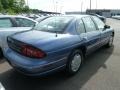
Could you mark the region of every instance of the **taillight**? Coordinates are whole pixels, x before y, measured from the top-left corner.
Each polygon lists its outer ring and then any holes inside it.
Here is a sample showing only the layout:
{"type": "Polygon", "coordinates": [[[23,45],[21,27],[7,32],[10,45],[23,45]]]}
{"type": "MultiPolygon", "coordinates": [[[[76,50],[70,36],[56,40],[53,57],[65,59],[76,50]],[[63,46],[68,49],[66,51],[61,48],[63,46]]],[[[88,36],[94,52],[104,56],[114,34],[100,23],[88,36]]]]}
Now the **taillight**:
{"type": "Polygon", "coordinates": [[[28,57],[35,58],[43,58],[47,55],[41,50],[40,50],[28,45],[23,45],[22,48],[22,54],[28,57]]]}

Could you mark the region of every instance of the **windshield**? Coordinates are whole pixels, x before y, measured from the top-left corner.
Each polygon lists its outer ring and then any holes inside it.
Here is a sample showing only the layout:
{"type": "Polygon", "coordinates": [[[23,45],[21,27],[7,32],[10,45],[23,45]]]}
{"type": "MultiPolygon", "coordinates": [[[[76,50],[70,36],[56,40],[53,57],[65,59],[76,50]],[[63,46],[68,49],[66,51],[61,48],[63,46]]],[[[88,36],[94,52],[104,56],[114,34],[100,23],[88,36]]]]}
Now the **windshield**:
{"type": "Polygon", "coordinates": [[[51,17],[44,20],[34,27],[35,30],[45,31],[52,32],[60,32],[64,30],[64,29],[73,18],[74,17],[69,17],[59,16],[57,17],[51,17]]]}

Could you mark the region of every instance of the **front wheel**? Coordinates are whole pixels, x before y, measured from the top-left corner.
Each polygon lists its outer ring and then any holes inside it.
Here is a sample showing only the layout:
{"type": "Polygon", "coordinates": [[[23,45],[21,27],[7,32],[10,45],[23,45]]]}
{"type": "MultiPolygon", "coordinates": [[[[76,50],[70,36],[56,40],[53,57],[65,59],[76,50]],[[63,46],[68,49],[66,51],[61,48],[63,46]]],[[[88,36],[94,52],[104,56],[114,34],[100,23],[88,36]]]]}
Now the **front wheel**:
{"type": "Polygon", "coordinates": [[[1,48],[0,51],[0,59],[3,58],[3,54],[1,48]]]}
{"type": "Polygon", "coordinates": [[[110,36],[109,41],[106,46],[109,47],[113,46],[113,42],[114,38],[113,36],[110,36]]]}
{"type": "Polygon", "coordinates": [[[66,70],[69,75],[72,75],[78,72],[83,62],[83,55],[81,51],[82,50],[76,50],[72,52],[68,58],[68,62],[67,65],[66,70]]]}

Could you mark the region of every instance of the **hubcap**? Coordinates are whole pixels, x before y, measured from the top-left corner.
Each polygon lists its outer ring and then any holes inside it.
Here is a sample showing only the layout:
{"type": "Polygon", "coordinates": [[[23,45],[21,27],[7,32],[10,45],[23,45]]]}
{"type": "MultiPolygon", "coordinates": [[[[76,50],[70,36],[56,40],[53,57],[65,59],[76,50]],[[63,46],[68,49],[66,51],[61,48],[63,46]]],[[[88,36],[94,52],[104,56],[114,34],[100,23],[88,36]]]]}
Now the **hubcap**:
{"type": "Polygon", "coordinates": [[[80,54],[76,54],[73,59],[71,65],[71,67],[72,71],[76,72],[76,70],[77,72],[80,66],[82,61],[81,62],[81,58],[80,54]]]}
{"type": "Polygon", "coordinates": [[[109,46],[112,46],[113,42],[113,37],[112,36],[110,37],[109,46]]]}

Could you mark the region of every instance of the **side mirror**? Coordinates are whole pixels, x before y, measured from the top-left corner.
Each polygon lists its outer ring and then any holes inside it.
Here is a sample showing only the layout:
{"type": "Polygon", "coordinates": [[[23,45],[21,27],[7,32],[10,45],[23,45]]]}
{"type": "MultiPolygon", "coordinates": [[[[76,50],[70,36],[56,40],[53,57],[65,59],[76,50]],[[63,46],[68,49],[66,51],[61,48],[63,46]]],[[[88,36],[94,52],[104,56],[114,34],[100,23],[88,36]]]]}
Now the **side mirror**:
{"type": "Polygon", "coordinates": [[[111,27],[109,25],[105,25],[104,28],[105,29],[109,29],[111,27]]]}

